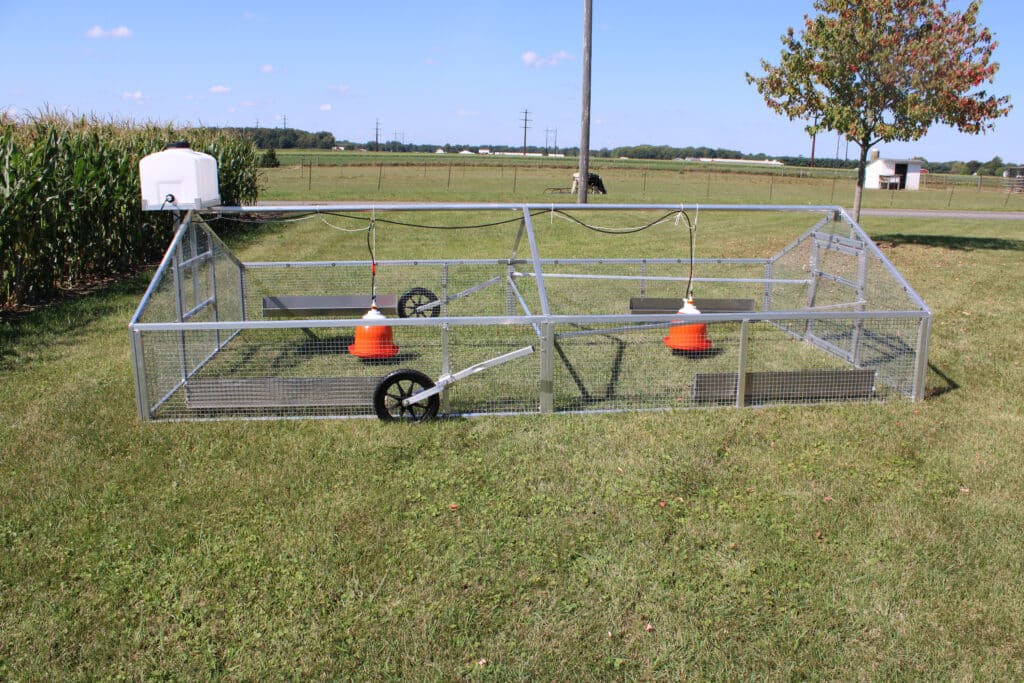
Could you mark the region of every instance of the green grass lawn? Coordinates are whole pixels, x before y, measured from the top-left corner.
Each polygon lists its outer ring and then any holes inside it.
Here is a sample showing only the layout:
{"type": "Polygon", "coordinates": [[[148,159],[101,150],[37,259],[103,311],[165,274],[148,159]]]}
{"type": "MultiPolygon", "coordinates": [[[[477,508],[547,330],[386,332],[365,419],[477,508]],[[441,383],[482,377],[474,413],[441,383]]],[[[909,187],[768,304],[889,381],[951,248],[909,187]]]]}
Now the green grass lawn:
{"type": "MultiPolygon", "coordinates": [[[[136,418],[126,325],[148,281],[144,274],[91,295],[0,322],[0,679],[228,679],[605,680],[834,679],[1018,680],[1024,677],[1024,498],[1021,300],[1022,222],[866,218],[862,223],[934,310],[927,401],[739,410],[728,408],[659,413],[443,420],[411,427],[363,419],[143,424],[136,418]]],[[[232,242],[246,261],[288,249],[289,235],[268,229],[232,242]]],[[[790,236],[769,226],[735,233],[717,247],[738,254],[790,236]]],[[[669,201],[669,190],[643,194],[640,176],[613,201],[669,201]]],[[[736,177],[738,201],[753,203],[769,190],[762,180],[736,177]]],[[[565,250],[575,255],[598,249],[590,234],[566,232],[565,250]]],[[[431,236],[424,249],[472,251],[473,245],[442,236],[431,236]]],[[[309,230],[292,242],[312,251],[334,232],[309,230]]],[[[448,200],[446,189],[408,186],[408,198],[448,200]]],[[[510,180],[480,172],[463,180],[478,189],[510,180]]],[[[499,189],[467,191],[462,200],[509,199],[499,189]]],[[[799,197],[830,204],[828,182],[799,197]]],[[[913,201],[945,209],[945,194],[923,193],[913,201]]],[[[358,199],[343,185],[322,192],[334,199],[358,199]]],[[[280,199],[289,191],[284,183],[264,195],[280,199]]]]}
{"type": "MultiPolygon", "coordinates": [[[[261,169],[261,200],[270,201],[403,201],[407,200],[492,202],[496,201],[573,202],[575,197],[568,194],[577,159],[524,158],[468,155],[382,154],[306,150],[282,157],[286,165],[273,169],[261,169]]],[[[591,201],[619,203],[642,202],[669,203],[818,204],[852,206],[856,175],[852,171],[830,169],[742,167],[661,161],[593,159],[591,171],[600,173],[609,195],[593,195],[591,201]]],[[[991,181],[980,190],[972,178],[948,177],[951,185],[940,189],[940,175],[928,181],[933,189],[918,191],[866,190],[863,203],[864,208],[991,210],[1024,211],[1024,193],[1009,193],[994,188],[991,181]]]]}

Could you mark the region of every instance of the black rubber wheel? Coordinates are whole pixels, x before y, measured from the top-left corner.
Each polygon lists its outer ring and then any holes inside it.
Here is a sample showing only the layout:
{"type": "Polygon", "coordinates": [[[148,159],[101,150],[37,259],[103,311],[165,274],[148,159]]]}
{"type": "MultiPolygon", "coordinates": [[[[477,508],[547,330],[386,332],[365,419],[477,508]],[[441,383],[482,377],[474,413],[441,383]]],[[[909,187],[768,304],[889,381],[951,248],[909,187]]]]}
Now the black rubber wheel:
{"type": "Polygon", "coordinates": [[[437,301],[438,297],[431,290],[421,287],[415,287],[401,295],[397,303],[398,315],[400,318],[419,317],[439,317],[441,306],[435,306],[429,309],[422,311],[418,311],[417,308],[437,301]]]}
{"type": "Polygon", "coordinates": [[[383,378],[374,391],[373,404],[376,415],[383,421],[402,420],[417,422],[428,420],[436,417],[439,407],[439,396],[436,394],[423,401],[406,406],[402,405],[403,400],[418,392],[435,386],[434,382],[426,375],[416,370],[402,369],[393,372],[383,378]]]}

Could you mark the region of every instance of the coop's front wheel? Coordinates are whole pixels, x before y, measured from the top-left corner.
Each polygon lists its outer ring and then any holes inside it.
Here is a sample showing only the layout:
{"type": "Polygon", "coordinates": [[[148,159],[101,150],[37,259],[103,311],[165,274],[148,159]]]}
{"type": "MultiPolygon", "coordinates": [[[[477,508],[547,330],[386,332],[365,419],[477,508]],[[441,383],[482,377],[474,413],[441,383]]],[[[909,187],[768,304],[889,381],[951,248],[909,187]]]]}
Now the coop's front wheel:
{"type": "Polygon", "coordinates": [[[402,420],[418,422],[435,418],[439,407],[439,396],[435,394],[424,400],[408,405],[402,405],[405,399],[421,391],[434,387],[434,382],[426,375],[415,370],[404,369],[395,371],[384,377],[376,387],[373,398],[373,404],[376,415],[383,421],[402,420]]]}
{"type": "Polygon", "coordinates": [[[440,306],[434,306],[420,311],[420,307],[439,301],[437,295],[430,290],[422,287],[415,287],[401,295],[397,303],[398,316],[402,318],[417,317],[438,317],[440,313],[440,306]]]}

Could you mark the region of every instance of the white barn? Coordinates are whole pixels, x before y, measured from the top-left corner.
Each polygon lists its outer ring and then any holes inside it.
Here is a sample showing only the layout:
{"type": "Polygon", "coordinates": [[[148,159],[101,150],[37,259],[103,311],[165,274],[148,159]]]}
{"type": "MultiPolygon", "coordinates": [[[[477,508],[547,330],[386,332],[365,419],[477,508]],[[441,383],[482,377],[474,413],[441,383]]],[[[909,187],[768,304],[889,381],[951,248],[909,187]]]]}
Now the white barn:
{"type": "Polygon", "coordinates": [[[922,161],[913,159],[888,159],[875,157],[866,167],[865,184],[866,189],[895,189],[916,190],[920,189],[920,181],[922,161]]]}

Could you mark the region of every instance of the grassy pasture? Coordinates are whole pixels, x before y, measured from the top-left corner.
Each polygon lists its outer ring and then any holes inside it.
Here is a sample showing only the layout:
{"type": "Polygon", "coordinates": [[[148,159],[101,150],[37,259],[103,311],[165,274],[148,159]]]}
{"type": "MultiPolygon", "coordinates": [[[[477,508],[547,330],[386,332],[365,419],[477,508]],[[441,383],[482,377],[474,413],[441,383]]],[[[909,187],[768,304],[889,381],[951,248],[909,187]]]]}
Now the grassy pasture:
{"type": "MultiPolygon", "coordinates": [[[[141,424],[136,420],[125,327],[147,283],[144,275],[0,324],[0,678],[302,679],[552,680],[863,679],[1018,680],[1024,676],[1024,590],[1022,583],[1024,372],[1020,355],[1021,221],[866,218],[863,224],[935,311],[926,402],[788,408],[440,421],[409,428],[370,420],[141,424]]],[[[384,166],[395,182],[376,194],[376,169],[304,194],[285,169],[270,175],[264,198],[385,198],[481,200],[523,199],[489,169],[467,168],[457,192],[444,190],[447,168],[427,168],[428,184],[384,166]]],[[[303,223],[235,238],[233,245],[245,261],[329,253],[338,233],[303,223]]],[[[768,223],[703,229],[702,255],[760,253],[792,228],[768,223]]],[[[695,201],[668,184],[656,196],[652,180],[614,170],[604,176],[615,201],[695,201]]],[[[463,233],[430,233],[422,240],[377,245],[429,254],[486,252],[489,246],[463,233]]],[[[567,230],[557,236],[563,253],[635,255],[632,241],[567,230]]],[[[829,203],[830,182],[799,185],[774,201],[829,203]]],[[[736,202],[766,202],[764,178],[739,176],[736,202]]],[[[945,194],[920,193],[912,200],[945,209],[945,194]]],[[[871,201],[888,201],[888,193],[867,193],[871,201]]],[[[556,175],[536,179],[540,192],[556,175]]]]}
{"type": "MultiPolygon", "coordinates": [[[[262,201],[378,200],[571,202],[574,198],[569,194],[575,159],[559,159],[413,154],[381,155],[337,152],[333,153],[298,153],[281,159],[285,165],[275,169],[262,169],[262,201]]],[[[729,166],[662,161],[604,160],[594,162],[591,171],[600,174],[610,194],[592,196],[591,202],[626,202],[792,204],[852,204],[856,179],[851,171],[828,169],[775,169],[753,166],[729,166]]],[[[865,191],[864,208],[991,210],[1024,210],[1024,193],[1010,193],[993,187],[951,183],[945,188],[916,191],[865,191]]]]}

